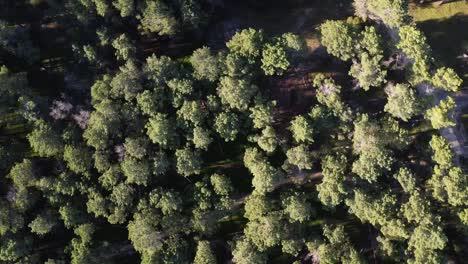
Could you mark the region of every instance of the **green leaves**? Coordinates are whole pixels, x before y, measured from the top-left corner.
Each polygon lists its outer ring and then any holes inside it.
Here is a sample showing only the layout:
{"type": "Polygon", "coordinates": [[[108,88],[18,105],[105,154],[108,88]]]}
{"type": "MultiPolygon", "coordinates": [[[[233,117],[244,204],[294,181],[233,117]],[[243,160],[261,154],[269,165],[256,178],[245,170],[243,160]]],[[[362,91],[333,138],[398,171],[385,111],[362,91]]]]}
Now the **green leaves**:
{"type": "Polygon", "coordinates": [[[427,110],[425,114],[427,119],[431,121],[433,128],[438,129],[454,126],[455,123],[451,114],[452,110],[456,107],[456,104],[452,97],[449,96],[445,99],[440,101],[439,104],[427,110]]]}
{"type": "Polygon", "coordinates": [[[459,89],[463,81],[452,68],[449,68],[443,67],[438,69],[432,79],[432,83],[436,86],[440,87],[445,90],[453,92],[457,92],[459,89]]]}
{"type": "Polygon", "coordinates": [[[342,21],[326,20],[320,27],[321,41],[323,45],[327,48],[328,53],[345,61],[350,59],[356,56],[357,52],[356,46],[355,33],[351,26],[342,21]]]}

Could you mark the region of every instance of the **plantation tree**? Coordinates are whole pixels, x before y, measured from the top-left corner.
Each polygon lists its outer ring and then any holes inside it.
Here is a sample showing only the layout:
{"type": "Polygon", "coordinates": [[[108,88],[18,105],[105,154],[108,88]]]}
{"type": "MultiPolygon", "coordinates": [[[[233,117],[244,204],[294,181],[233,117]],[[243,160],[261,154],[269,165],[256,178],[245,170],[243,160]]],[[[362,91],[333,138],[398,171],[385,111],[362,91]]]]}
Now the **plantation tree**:
{"type": "Polygon", "coordinates": [[[404,216],[408,222],[412,222],[419,223],[426,220],[431,220],[432,216],[431,211],[431,205],[429,201],[425,200],[419,192],[415,191],[416,192],[412,192],[407,202],[401,206],[401,210],[404,216]]]}
{"type": "Polygon", "coordinates": [[[177,149],[175,155],[176,155],[176,159],[177,169],[178,173],[184,176],[189,176],[195,174],[199,174],[201,169],[202,161],[200,155],[197,151],[194,151],[187,147],[182,149],[177,149]]]}
{"type": "Polygon", "coordinates": [[[353,116],[352,110],[345,104],[341,97],[341,86],[335,83],[334,79],[328,78],[322,74],[317,74],[314,79],[313,83],[316,88],[318,88],[316,97],[319,103],[325,106],[333,112],[335,116],[339,117],[342,121],[348,122],[352,120],[353,116]]]}
{"type": "Polygon", "coordinates": [[[296,193],[282,197],[282,204],[284,211],[288,216],[291,222],[297,222],[302,223],[308,220],[315,215],[315,210],[311,206],[310,201],[307,200],[307,195],[304,193],[296,193]]]}
{"type": "Polygon", "coordinates": [[[255,192],[262,194],[273,191],[275,184],[279,182],[283,177],[282,173],[271,165],[268,161],[263,153],[256,148],[247,148],[244,155],[244,164],[254,176],[252,183],[253,187],[255,188],[255,192]]]}
{"type": "Polygon", "coordinates": [[[8,176],[11,178],[14,184],[17,188],[22,189],[33,186],[35,183],[37,179],[36,173],[37,168],[34,166],[32,161],[28,159],[24,159],[21,163],[17,163],[12,167],[8,176]]]}
{"type": "Polygon", "coordinates": [[[262,65],[261,67],[265,74],[266,75],[280,75],[290,67],[290,62],[288,61],[287,54],[283,47],[278,44],[270,44],[268,43],[263,50],[262,55],[262,65]]]}
{"type": "Polygon", "coordinates": [[[155,144],[157,144],[164,148],[171,148],[175,144],[177,135],[176,133],[174,124],[172,120],[168,118],[166,114],[157,113],[149,119],[147,125],[146,123],[147,134],[151,141],[155,144]]]}
{"type": "Polygon", "coordinates": [[[286,155],[288,159],[288,162],[292,164],[297,166],[300,169],[312,169],[312,162],[313,164],[311,153],[308,146],[304,144],[300,145],[292,148],[287,151],[286,155]]]}
{"type": "Polygon", "coordinates": [[[305,41],[300,37],[291,33],[286,33],[279,37],[274,39],[273,43],[267,43],[264,48],[262,52],[261,67],[266,75],[280,75],[290,67],[291,63],[296,59],[305,56],[306,46],[305,41]]]}
{"type": "Polygon", "coordinates": [[[43,121],[37,122],[32,131],[27,137],[31,146],[32,150],[42,157],[49,157],[58,156],[62,154],[64,145],[60,137],[47,123],[43,121]]]}
{"type": "Polygon", "coordinates": [[[352,77],[356,78],[360,87],[367,91],[372,87],[377,87],[384,83],[386,75],[386,70],[383,70],[380,64],[380,59],[377,57],[372,57],[365,53],[360,54],[360,62],[354,61],[349,73],[352,77]]]}
{"type": "Polygon", "coordinates": [[[445,190],[447,194],[447,200],[450,205],[455,206],[468,206],[468,180],[466,175],[460,167],[454,167],[448,170],[448,175],[442,178],[442,182],[445,190]]]}
{"type": "Polygon", "coordinates": [[[115,0],[117,1],[113,1],[113,6],[120,11],[121,18],[122,17],[128,17],[134,14],[135,10],[135,5],[133,0],[115,0]]]}
{"type": "Polygon", "coordinates": [[[196,126],[193,131],[193,138],[192,140],[196,148],[206,150],[211,143],[212,143],[213,139],[212,139],[210,131],[204,128],[197,126],[196,126]]]}
{"type": "Polygon", "coordinates": [[[385,147],[388,139],[385,134],[377,123],[370,121],[368,115],[364,115],[359,120],[354,121],[353,148],[354,152],[360,156],[353,164],[352,171],[357,174],[362,178],[370,182],[374,182],[384,172],[390,170],[390,167],[394,159],[389,155],[389,151],[385,147]]]}
{"type": "Polygon", "coordinates": [[[226,142],[233,141],[235,140],[239,131],[240,122],[238,116],[233,112],[221,112],[215,119],[215,129],[219,134],[226,142]]]}
{"type": "Polygon", "coordinates": [[[412,78],[414,83],[418,83],[424,81],[429,81],[431,78],[429,72],[429,64],[432,59],[430,56],[431,51],[429,46],[428,46],[426,38],[422,32],[413,26],[405,25],[400,28],[399,33],[400,41],[397,45],[397,48],[401,49],[405,53],[407,57],[414,60],[412,67],[412,78]]]}
{"type": "Polygon", "coordinates": [[[92,154],[90,149],[82,145],[75,146],[71,145],[65,145],[64,151],[63,158],[67,163],[68,168],[74,172],[80,174],[84,174],[89,172],[93,165],[92,154]]]}
{"type": "Polygon", "coordinates": [[[110,83],[112,88],[110,92],[112,97],[116,98],[120,98],[124,97],[125,100],[129,101],[133,100],[142,89],[141,78],[141,74],[140,70],[134,61],[128,60],[125,65],[121,66],[119,70],[110,83]]]}
{"type": "Polygon", "coordinates": [[[216,258],[213,252],[210,247],[210,243],[207,241],[199,241],[197,247],[195,258],[193,263],[196,264],[215,264],[217,263],[216,258]]]}
{"type": "Polygon", "coordinates": [[[176,19],[173,14],[173,12],[170,7],[166,5],[164,1],[160,0],[152,1],[146,0],[145,5],[140,20],[143,30],[161,35],[172,35],[176,33],[178,29],[178,23],[176,19]]]}
{"type": "Polygon", "coordinates": [[[308,143],[310,143],[314,142],[313,135],[314,134],[313,127],[311,122],[307,117],[299,115],[294,118],[291,122],[291,126],[289,128],[295,141],[299,143],[305,142],[304,143],[310,142],[308,143]]]}
{"type": "Polygon", "coordinates": [[[187,80],[173,79],[178,77],[177,66],[176,62],[170,58],[165,56],[158,57],[154,54],[146,59],[146,63],[144,66],[144,71],[148,79],[153,80],[157,86],[158,85],[168,81],[168,86],[172,89],[176,91],[188,91],[186,90],[192,91],[190,81],[187,88],[187,80]],[[174,82],[172,86],[170,83],[170,81],[174,82]],[[182,85],[184,87],[178,87],[182,85]]]}
{"type": "Polygon", "coordinates": [[[383,49],[382,38],[376,31],[376,27],[372,26],[366,26],[364,30],[361,34],[361,39],[360,44],[365,51],[369,54],[370,58],[377,58],[377,60],[381,60],[383,56],[383,49]]]}
{"type": "Polygon", "coordinates": [[[161,103],[163,99],[162,97],[162,93],[159,93],[159,91],[154,91],[146,90],[138,94],[136,98],[137,99],[137,103],[141,111],[145,114],[150,116],[157,113],[159,111],[163,108],[161,103]]]}
{"type": "Polygon", "coordinates": [[[346,156],[342,155],[335,156],[326,156],[322,161],[322,169],[323,179],[321,184],[317,185],[318,197],[321,202],[325,205],[331,207],[336,206],[341,203],[349,192],[348,188],[346,184],[346,173],[347,161],[346,156]]]}
{"type": "Polygon", "coordinates": [[[147,153],[147,151],[149,143],[146,138],[141,137],[135,138],[130,138],[130,137],[125,139],[125,145],[124,143],[125,151],[126,155],[129,155],[137,159],[142,159],[147,153]]]}
{"type": "Polygon", "coordinates": [[[388,99],[387,103],[385,106],[384,110],[389,113],[395,117],[402,119],[404,121],[408,121],[412,117],[418,113],[419,107],[418,101],[415,90],[406,84],[389,84],[385,89],[386,94],[388,95],[387,99],[388,99]]]}
{"type": "Polygon", "coordinates": [[[244,233],[247,238],[257,247],[259,251],[264,252],[268,249],[277,245],[281,242],[282,234],[284,231],[282,227],[281,220],[279,214],[273,214],[273,213],[266,216],[261,217],[253,221],[249,221],[244,229],[244,233]]]}
{"type": "Polygon", "coordinates": [[[275,209],[273,202],[265,196],[254,193],[253,194],[246,198],[245,202],[244,211],[245,209],[244,217],[250,220],[251,221],[258,219],[261,217],[265,216],[269,213],[275,209]]]}
{"type": "Polygon", "coordinates": [[[265,128],[269,126],[273,123],[273,108],[276,103],[275,101],[264,104],[257,104],[249,109],[251,113],[249,117],[253,120],[254,128],[259,129],[265,128]]]}
{"type": "Polygon", "coordinates": [[[231,181],[227,176],[220,174],[214,173],[216,174],[211,175],[210,179],[211,185],[212,185],[215,192],[217,194],[221,196],[227,196],[234,191],[231,181]]]}
{"type": "Polygon", "coordinates": [[[202,109],[202,105],[201,102],[197,101],[184,101],[181,108],[177,111],[177,113],[178,117],[185,121],[189,121],[195,125],[199,125],[202,123],[206,116],[206,112],[202,109]]]}
{"type": "Polygon", "coordinates": [[[403,167],[399,169],[398,173],[395,174],[394,177],[399,183],[403,189],[404,192],[408,193],[412,193],[412,192],[417,190],[417,184],[415,175],[407,168],[403,167]]]}
{"type": "Polygon", "coordinates": [[[451,113],[456,106],[456,104],[452,97],[449,96],[445,99],[440,101],[439,104],[427,110],[425,114],[426,118],[430,120],[433,128],[438,129],[454,126],[455,124],[453,117],[451,113]]]}
{"type": "Polygon", "coordinates": [[[409,240],[408,245],[408,249],[413,252],[414,258],[409,262],[416,263],[442,263],[442,254],[437,250],[443,250],[446,246],[448,240],[440,226],[435,224],[431,222],[426,221],[415,228],[409,240]]]}
{"type": "Polygon", "coordinates": [[[359,254],[352,244],[342,225],[340,225],[333,229],[328,226],[324,227],[323,233],[326,238],[328,242],[320,245],[317,250],[321,263],[351,263],[356,264],[361,263],[365,263],[363,259],[359,255],[359,254]]]}
{"type": "Polygon", "coordinates": [[[230,51],[241,56],[246,57],[252,64],[261,54],[261,50],[263,45],[264,39],[264,35],[262,30],[257,31],[257,30],[250,28],[236,33],[232,38],[226,45],[230,51]]]}
{"type": "Polygon", "coordinates": [[[175,107],[180,107],[189,95],[193,93],[193,81],[189,79],[171,79],[171,80],[167,82],[167,85],[170,89],[172,93],[172,105],[175,107]]]}
{"type": "Polygon", "coordinates": [[[255,137],[255,139],[258,144],[260,148],[268,153],[270,153],[274,152],[278,144],[278,140],[279,140],[273,127],[269,126],[266,126],[262,131],[262,132],[261,136],[255,137]]]}
{"type": "Polygon", "coordinates": [[[208,80],[214,83],[218,79],[221,73],[221,62],[219,56],[215,54],[207,47],[203,47],[194,51],[190,58],[190,62],[194,69],[194,77],[199,80],[208,80]]]}
{"type": "Polygon", "coordinates": [[[266,264],[267,262],[267,255],[258,251],[256,247],[247,239],[244,238],[236,243],[235,247],[232,253],[233,255],[233,260],[235,263],[242,264],[266,264]]]}
{"type": "Polygon", "coordinates": [[[153,174],[158,175],[162,175],[168,171],[171,165],[171,163],[169,159],[165,153],[161,151],[153,154],[153,163],[152,170],[153,174]]]}
{"type": "Polygon", "coordinates": [[[376,0],[370,1],[358,0],[354,0],[355,7],[358,7],[357,15],[360,15],[364,19],[368,17],[372,19],[382,21],[383,23],[391,28],[397,28],[401,26],[409,21],[408,10],[408,4],[406,0],[376,0]]]}
{"type": "Polygon", "coordinates": [[[133,183],[139,185],[147,186],[149,182],[151,174],[151,168],[150,164],[148,160],[139,160],[130,156],[126,156],[121,164],[121,168],[123,173],[126,177],[127,183],[133,183]]]}
{"type": "Polygon", "coordinates": [[[234,77],[225,76],[221,78],[218,90],[219,95],[223,104],[227,105],[231,108],[241,110],[246,110],[249,106],[251,99],[258,91],[258,87],[250,82],[249,80],[236,78],[234,77]]]}
{"type": "Polygon", "coordinates": [[[36,234],[41,235],[41,236],[51,232],[54,227],[58,225],[58,220],[56,215],[51,211],[47,211],[42,214],[38,215],[28,226],[31,230],[31,232],[36,234]]]}
{"type": "Polygon", "coordinates": [[[357,52],[356,48],[357,44],[355,40],[355,33],[352,27],[344,22],[340,21],[326,20],[320,27],[321,41],[323,45],[327,48],[328,53],[345,61],[350,59],[356,56],[357,52]]]}
{"type": "Polygon", "coordinates": [[[429,145],[431,146],[433,153],[432,160],[433,160],[439,165],[446,168],[452,166],[454,158],[454,154],[449,144],[446,140],[446,139],[441,136],[437,135],[433,135],[429,145]]]}
{"type": "Polygon", "coordinates": [[[136,48],[135,48],[133,43],[132,42],[126,34],[123,34],[118,37],[112,42],[112,45],[116,51],[115,55],[116,55],[117,59],[122,60],[127,60],[134,57],[136,52],[136,48]]]}
{"type": "Polygon", "coordinates": [[[458,91],[463,81],[452,68],[449,68],[443,67],[438,69],[432,79],[432,83],[436,86],[448,91],[454,92],[458,91]]]}

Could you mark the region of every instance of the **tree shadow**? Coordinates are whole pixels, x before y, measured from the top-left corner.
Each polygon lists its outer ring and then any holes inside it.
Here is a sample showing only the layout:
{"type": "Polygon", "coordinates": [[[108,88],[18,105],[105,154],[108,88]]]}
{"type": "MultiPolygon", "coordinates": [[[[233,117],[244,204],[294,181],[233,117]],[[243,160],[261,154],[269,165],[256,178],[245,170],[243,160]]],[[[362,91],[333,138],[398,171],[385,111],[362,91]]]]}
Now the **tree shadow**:
{"type": "Polygon", "coordinates": [[[443,64],[454,68],[463,77],[466,83],[468,80],[468,63],[459,58],[460,56],[468,51],[468,15],[456,15],[450,18],[441,20],[429,20],[418,23],[418,25],[427,37],[429,43],[432,48],[434,57],[443,64]]]}

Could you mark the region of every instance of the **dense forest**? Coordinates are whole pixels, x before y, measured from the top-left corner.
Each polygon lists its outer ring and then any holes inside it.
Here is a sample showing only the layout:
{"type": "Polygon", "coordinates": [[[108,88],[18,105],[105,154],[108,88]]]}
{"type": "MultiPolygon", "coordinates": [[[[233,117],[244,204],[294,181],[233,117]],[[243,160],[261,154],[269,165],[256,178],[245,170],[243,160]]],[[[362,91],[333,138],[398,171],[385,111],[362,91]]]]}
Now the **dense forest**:
{"type": "Polygon", "coordinates": [[[306,1],[228,0],[0,0],[0,263],[88,264],[93,263],[187,263],[204,264],[227,263],[249,264],[264,263],[463,263],[468,257],[468,177],[465,158],[455,151],[449,132],[460,126],[455,113],[461,111],[457,98],[468,78],[460,69],[437,59],[426,36],[409,13],[409,0],[306,1]],[[260,14],[272,9],[283,10],[305,4],[311,9],[323,5],[333,16],[321,18],[316,14],[319,46],[312,49],[308,40],[296,32],[270,30],[228,19],[245,10],[260,14]],[[301,80],[301,89],[296,87],[295,78],[301,80]],[[280,81],[289,87],[278,88],[280,81]]]}

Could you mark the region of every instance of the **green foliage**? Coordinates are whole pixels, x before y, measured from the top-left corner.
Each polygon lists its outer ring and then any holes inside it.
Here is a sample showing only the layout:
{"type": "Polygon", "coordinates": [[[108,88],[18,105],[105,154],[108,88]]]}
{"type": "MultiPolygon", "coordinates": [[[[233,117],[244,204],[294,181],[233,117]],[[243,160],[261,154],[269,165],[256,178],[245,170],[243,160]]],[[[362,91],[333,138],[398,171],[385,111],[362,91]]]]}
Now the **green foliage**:
{"type": "Polygon", "coordinates": [[[261,55],[261,51],[263,44],[264,39],[264,35],[262,30],[257,31],[257,30],[250,28],[236,33],[226,45],[230,51],[241,56],[248,58],[252,62],[261,55]]]}
{"type": "Polygon", "coordinates": [[[210,243],[207,241],[199,241],[197,247],[195,258],[193,263],[196,264],[215,264],[217,263],[216,258],[210,247],[210,243]]]}
{"type": "MultiPolygon", "coordinates": [[[[397,28],[405,24],[409,20],[408,11],[408,1],[404,0],[375,0],[371,1],[365,1],[365,5],[368,11],[368,15],[371,19],[375,19],[380,20],[385,24],[391,28],[397,28]]],[[[359,2],[358,0],[354,3],[359,2]]]]}
{"type": "Polygon", "coordinates": [[[117,1],[113,1],[113,6],[119,10],[122,17],[127,17],[133,15],[135,11],[135,7],[134,2],[133,0],[115,0],[117,1]]]}
{"type": "Polygon", "coordinates": [[[126,178],[128,183],[132,183],[145,186],[147,185],[150,179],[151,174],[151,170],[150,163],[146,160],[139,160],[135,158],[126,156],[121,164],[121,168],[126,178]]]}
{"type": "Polygon", "coordinates": [[[121,60],[127,60],[134,57],[136,52],[136,48],[134,46],[132,42],[126,34],[122,34],[115,39],[113,40],[112,45],[116,51],[116,57],[121,60]]]}
{"type": "Polygon", "coordinates": [[[393,85],[389,84],[385,89],[387,95],[388,101],[385,106],[384,110],[392,115],[405,121],[408,121],[412,117],[417,114],[419,109],[419,105],[415,90],[408,85],[404,84],[399,84],[393,85]]]}
{"type": "Polygon", "coordinates": [[[235,140],[239,131],[240,122],[238,116],[233,112],[221,112],[215,119],[215,129],[219,134],[226,142],[235,140]]]}
{"type": "Polygon", "coordinates": [[[205,79],[213,82],[217,80],[221,72],[220,60],[217,55],[213,54],[209,47],[203,47],[202,48],[195,50],[190,58],[190,62],[194,70],[194,75],[196,79],[201,80],[205,79]]]}
{"type": "Polygon", "coordinates": [[[194,151],[189,148],[184,148],[182,149],[177,149],[175,154],[176,156],[177,171],[184,176],[189,176],[195,174],[199,174],[201,169],[202,161],[200,155],[197,151],[194,151]]]}
{"type": "Polygon", "coordinates": [[[54,216],[52,212],[46,212],[46,213],[39,215],[28,225],[33,233],[35,233],[39,235],[44,235],[51,232],[54,227],[58,224],[56,217],[54,216]]]}
{"type": "Polygon", "coordinates": [[[29,143],[34,152],[36,152],[39,156],[44,157],[49,157],[58,156],[62,154],[64,146],[62,141],[59,135],[48,125],[44,122],[38,122],[37,125],[28,136],[29,143]]]}
{"type": "Polygon", "coordinates": [[[452,110],[456,107],[456,104],[452,97],[448,97],[445,99],[440,101],[439,104],[427,110],[425,114],[426,118],[430,120],[433,128],[435,129],[439,129],[454,126],[455,123],[451,114],[452,110]]]}
{"type": "Polygon", "coordinates": [[[63,158],[67,163],[68,168],[74,172],[79,174],[82,173],[84,174],[89,172],[93,165],[92,154],[89,148],[85,146],[81,145],[75,146],[69,145],[65,145],[64,151],[63,158]]]}
{"type": "Polygon", "coordinates": [[[263,153],[256,148],[247,148],[244,155],[244,164],[254,176],[252,184],[256,192],[260,194],[264,194],[273,190],[275,186],[283,177],[282,173],[271,165],[266,158],[263,153]]]}
{"type": "Polygon", "coordinates": [[[376,31],[376,27],[372,26],[366,26],[363,32],[362,33],[362,38],[360,44],[367,52],[371,58],[378,58],[380,59],[383,55],[383,49],[382,38],[376,31]]]}
{"type": "Polygon", "coordinates": [[[242,240],[237,242],[235,247],[233,251],[233,260],[235,263],[242,264],[263,264],[267,263],[267,257],[264,253],[258,252],[254,245],[250,244],[252,243],[245,239],[242,240]]]}
{"type": "Polygon", "coordinates": [[[407,193],[411,193],[417,189],[417,185],[415,175],[407,168],[403,167],[402,169],[401,167],[397,174],[394,175],[394,177],[400,184],[403,189],[403,191],[407,193]]]}
{"type": "Polygon", "coordinates": [[[269,126],[268,126],[262,130],[262,132],[261,136],[255,138],[260,148],[268,153],[270,153],[274,152],[278,144],[278,138],[276,133],[273,127],[269,126]]]}
{"type": "Polygon", "coordinates": [[[346,171],[347,161],[346,156],[342,155],[337,156],[326,156],[322,161],[322,169],[323,179],[321,184],[317,185],[318,197],[323,204],[327,206],[332,207],[336,206],[341,203],[349,192],[348,188],[346,184],[346,171]]]}
{"type": "Polygon", "coordinates": [[[145,1],[145,7],[140,18],[141,26],[143,30],[161,35],[172,35],[176,33],[178,29],[178,23],[176,19],[172,13],[172,10],[166,5],[164,1],[160,0],[154,1],[145,1]]]}
{"type": "Polygon", "coordinates": [[[210,134],[211,134],[209,130],[203,128],[198,126],[196,126],[193,131],[193,142],[196,148],[206,150],[213,140],[210,134]]]}
{"type": "Polygon", "coordinates": [[[202,109],[202,104],[198,101],[184,101],[181,108],[177,111],[178,116],[182,119],[186,121],[189,121],[195,125],[199,125],[202,123],[206,116],[206,112],[202,109]]]}
{"type": "Polygon", "coordinates": [[[464,82],[463,81],[452,68],[449,68],[443,67],[438,69],[432,78],[432,83],[436,86],[440,87],[445,90],[453,92],[457,92],[462,84],[464,82]]]}
{"type": "Polygon", "coordinates": [[[349,238],[345,232],[344,228],[341,224],[333,229],[325,225],[323,232],[329,243],[324,243],[319,246],[317,250],[320,258],[321,263],[351,263],[355,264],[360,263],[365,263],[351,243],[349,238]]]}
{"type": "Polygon", "coordinates": [[[287,57],[286,51],[279,45],[266,44],[265,48],[263,49],[262,56],[262,68],[266,75],[280,75],[289,68],[290,64],[287,57]]]}
{"type": "Polygon", "coordinates": [[[293,193],[282,198],[282,205],[286,214],[287,214],[291,222],[298,222],[302,223],[309,220],[315,216],[315,210],[311,207],[310,203],[307,199],[307,195],[304,193],[293,193]]]}
{"type": "Polygon", "coordinates": [[[353,77],[357,79],[360,87],[367,91],[372,87],[377,87],[384,83],[386,75],[386,70],[383,70],[380,64],[380,57],[372,57],[368,55],[369,54],[365,53],[360,54],[360,62],[355,61],[351,67],[349,74],[353,77]]]}
{"type": "Polygon", "coordinates": [[[370,121],[368,115],[363,115],[360,119],[354,122],[353,147],[354,152],[359,155],[359,159],[354,162],[353,165],[352,171],[357,174],[362,178],[370,182],[376,181],[379,176],[384,172],[390,170],[393,159],[389,154],[389,152],[385,147],[389,139],[379,125],[374,122],[370,121]]]}
{"type": "Polygon", "coordinates": [[[356,48],[355,33],[351,26],[342,21],[326,20],[320,27],[321,41],[323,45],[327,48],[328,53],[345,61],[350,59],[356,56],[357,52],[356,48]]]}
{"type": "Polygon", "coordinates": [[[35,183],[37,179],[36,178],[36,169],[33,165],[32,161],[27,159],[25,159],[20,163],[18,163],[14,165],[10,171],[9,176],[12,180],[14,184],[16,187],[21,189],[33,186],[35,183]]]}
{"type": "Polygon", "coordinates": [[[215,172],[210,178],[211,183],[216,194],[220,195],[221,196],[227,196],[232,193],[234,189],[232,185],[231,181],[227,176],[220,174],[216,174],[215,172]]]}
{"type": "Polygon", "coordinates": [[[312,169],[312,156],[308,146],[304,144],[302,144],[295,147],[289,149],[286,153],[288,160],[291,164],[295,165],[300,169],[312,169]]]}
{"type": "Polygon", "coordinates": [[[140,138],[126,138],[124,143],[125,151],[126,155],[129,155],[137,159],[142,159],[147,153],[148,143],[146,139],[147,138],[138,137],[140,138]]]}
{"type": "Polygon", "coordinates": [[[317,74],[313,81],[313,85],[317,88],[317,94],[316,96],[319,103],[325,106],[333,112],[335,116],[339,117],[343,121],[347,122],[351,121],[352,117],[352,112],[350,108],[346,105],[341,97],[341,86],[335,83],[334,79],[328,78],[322,74],[317,74]]]}
{"type": "Polygon", "coordinates": [[[258,87],[250,82],[249,80],[236,78],[234,77],[225,76],[221,78],[218,90],[222,103],[234,109],[242,110],[246,110],[249,106],[251,99],[258,91],[258,87]]]}
{"type": "Polygon", "coordinates": [[[256,104],[255,106],[250,108],[251,113],[250,116],[253,122],[255,128],[259,129],[264,128],[272,124],[273,122],[273,115],[272,113],[275,102],[271,102],[273,103],[261,104],[256,104]]]}
{"type": "Polygon", "coordinates": [[[159,145],[164,148],[168,148],[172,147],[175,143],[176,139],[176,134],[175,127],[173,121],[167,118],[167,115],[159,113],[154,114],[148,121],[146,127],[148,136],[153,143],[159,145]]]}
{"type": "Polygon", "coordinates": [[[435,251],[444,249],[448,241],[446,236],[444,234],[441,227],[429,222],[424,222],[416,227],[408,243],[409,249],[413,251],[414,256],[414,260],[410,260],[410,263],[440,263],[442,260],[440,253],[435,251]]]}
{"type": "Polygon", "coordinates": [[[414,60],[412,68],[412,74],[413,82],[417,83],[423,81],[430,81],[429,66],[430,62],[432,59],[430,56],[431,51],[429,46],[428,46],[426,38],[420,30],[413,26],[405,25],[400,28],[399,33],[400,41],[397,45],[397,48],[401,49],[405,53],[407,57],[414,60]]]}
{"type": "Polygon", "coordinates": [[[247,238],[257,247],[260,252],[264,252],[269,248],[273,247],[279,244],[281,240],[281,236],[283,232],[282,227],[279,216],[275,214],[258,218],[254,221],[249,221],[244,229],[244,233],[247,238]]]}
{"type": "Polygon", "coordinates": [[[296,116],[291,122],[290,130],[292,133],[294,140],[299,143],[303,142],[307,142],[311,143],[314,142],[313,136],[314,132],[313,127],[310,120],[307,117],[303,116],[296,116]]]}

